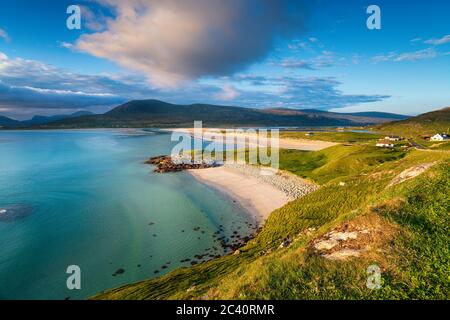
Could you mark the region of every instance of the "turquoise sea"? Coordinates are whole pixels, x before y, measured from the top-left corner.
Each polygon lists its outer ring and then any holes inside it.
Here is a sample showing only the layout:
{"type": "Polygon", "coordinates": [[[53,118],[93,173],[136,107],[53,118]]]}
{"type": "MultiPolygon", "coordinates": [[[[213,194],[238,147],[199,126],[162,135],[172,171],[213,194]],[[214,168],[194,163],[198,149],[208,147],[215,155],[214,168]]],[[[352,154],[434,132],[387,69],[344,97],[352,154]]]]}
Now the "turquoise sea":
{"type": "Polygon", "coordinates": [[[219,242],[232,240],[234,232],[245,236],[252,232],[248,217],[242,208],[217,192],[196,181],[188,173],[154,174],[150,166],[142,164],[148,157],[169,153],[174,143],[170,141],[170,134],[141,133],[122,130],[77,130],[71,131],[0,131],[0,299],[84,299],[103,290],[161,275],[181,266],[187,266],[226,252],[219,242]],[[81,269],[81,290],[69,290],[66,285],[68,265],[78,265],[81,269]]]}

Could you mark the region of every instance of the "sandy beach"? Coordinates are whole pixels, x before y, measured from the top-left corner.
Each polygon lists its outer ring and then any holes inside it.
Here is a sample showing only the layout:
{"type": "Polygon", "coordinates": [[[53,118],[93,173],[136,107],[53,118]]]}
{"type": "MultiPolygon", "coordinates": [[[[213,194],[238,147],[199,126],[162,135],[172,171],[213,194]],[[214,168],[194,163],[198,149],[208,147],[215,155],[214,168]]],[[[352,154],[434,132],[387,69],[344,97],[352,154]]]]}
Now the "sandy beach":
{"type": "Polygon", "coordinates": [[[258,224],[262,225],[273,211],[284,206],[289,202],[309,193],[317,189],[317,186],[304,180],[287,173],[279,173],[273,176],[261,175],[259,168],[242,164],[241,166],[226,166],[197,170],[188,170],[197,180],[221,192],[240,204],[245,209],[251,214],[258,224]]]}
{"type": "MultiPolygon", "coordinates": [[[[297,139],[279,138],[279,148],[284,149],[300,150],[309,151],[318,151],[333,146],[338,144],[331,142],[317,140],[297,139]]],[[[172,129],[166,129],[163,131],[178,132],[184,132],[193,135],[194,131],[194,128],[176,128],[172,129]]],[[[203,134],[208,133],[214,133],[221,132],[223,129],[211,128],[203,128],[203,134]]],[[[233,133],[232,136],[237,137],[251,137],[255,140],[255,135],[247,134],[243,134],[233,133]]],[[[257,144],[253,143],[249,143],[248,146],[251,147],[257,147],[257,144]]],[[[267,146],[264,143],[263,147],[267,146]]]]}

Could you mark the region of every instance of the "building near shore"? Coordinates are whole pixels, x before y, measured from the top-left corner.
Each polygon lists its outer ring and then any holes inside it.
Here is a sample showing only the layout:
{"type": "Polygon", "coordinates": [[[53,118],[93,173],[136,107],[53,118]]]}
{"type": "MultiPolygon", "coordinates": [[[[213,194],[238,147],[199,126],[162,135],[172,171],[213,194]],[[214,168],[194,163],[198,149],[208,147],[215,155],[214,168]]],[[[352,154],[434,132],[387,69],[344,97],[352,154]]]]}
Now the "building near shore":
{"type": "Polygon", "coordinates": [[[446,141],[450,140],[450,137],[446,134],[437,134],[433,136],[429,139],[432,141],[446,141]]]}
{"type": "Polygon", "coordinates": [[[386,148],[394,148],[394,144],[387,141],[381,141],[376,144],[377,147],[386,148]]]}
{"type": "Polygon", "coordinates": [[[390,135],[391,136],[387,136],[386,135],[385,140],[390,141],[400,141],[404,140],[404,138],[400,136],[390,135]]]}

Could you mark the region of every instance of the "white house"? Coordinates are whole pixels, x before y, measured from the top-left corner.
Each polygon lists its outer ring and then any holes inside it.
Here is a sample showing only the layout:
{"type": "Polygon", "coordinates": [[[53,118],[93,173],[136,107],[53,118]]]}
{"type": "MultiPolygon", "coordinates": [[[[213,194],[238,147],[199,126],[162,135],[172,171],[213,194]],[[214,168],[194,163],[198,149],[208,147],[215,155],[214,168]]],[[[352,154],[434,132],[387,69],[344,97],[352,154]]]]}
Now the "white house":
{"type": "Polygon", "coordinates": [[[403,139],[403,138],[399,136],[395,136],[391,135],[392,136],[387,136],[386,135],[385,140],[390,141],[402,141],[403,139]]]}
{"type": "Polygon", "coordinates": [[[388,148],[394,148],[394,144],[386,142],[380,142],[376,144],[377,147],[388,148]]]}
{"type": "Polygon", "coordinates": [[[432,141],[445,141],[450,139],[450,137],[446,134],[437,134],[433,136],[429,139],[432,141]]]}

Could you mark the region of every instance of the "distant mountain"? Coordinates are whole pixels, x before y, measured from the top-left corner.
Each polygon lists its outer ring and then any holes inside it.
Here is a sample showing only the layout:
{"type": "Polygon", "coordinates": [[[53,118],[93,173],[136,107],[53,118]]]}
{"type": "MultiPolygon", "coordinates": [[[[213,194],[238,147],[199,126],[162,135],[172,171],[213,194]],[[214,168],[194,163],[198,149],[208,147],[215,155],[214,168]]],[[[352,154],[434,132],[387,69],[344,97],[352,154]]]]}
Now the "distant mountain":
{"type": "Polygon", "coordinates": [[[377,129],[387,132],[391,132],[395,134],[403,134],[407,136],[418,135],[428,135],[438,133],[443,133],[450,132],[450,107],[448,107],[443,109],[427,113],[414,117],[405,120],[393,122],[377,126],[377,129]]]}
{"type": "Polygon", "coordinates": [[[397,120],[403,120],[411,117],[409,116],[401,115],[397,114],[380,112],[359,112],[355,113],[348,113],[348,114],[357,116],[368,117],[373,118],[386,119],[390,121],[397,120]]]}
{"type": "Polygon", "coordinates": [[[33,117],[33,118],[29,120],[21,121],[21,125],[26,126],[41,125],[60,120],[65,119],[75,118],[77,117],[89,115],[93,115],[93,113],[88,111],[80,111],[70,114],[63,115],[45,116],[41,116],[37,115],[33,117]]]}
{"type": "Polygon", "coordinates": [[[205,127],[226,127],[275,126],[351,126],[373,124],[377,124],[391,120],[392,115],[380,113],[376,116],[370,115],[360,115],[336,113],[314,110],[276,109],[259,109],[203,104],[180,105],[172,104],[157,100],[136,100],[124,104],[102,115],[90,115],[56,121],[39,126],[43,128],[74,128],[107,127],[111,128],[118,127],[192,127],[194,121],[201,120],[205,127]]]}
{"type": "Polygon", "coordinates": [[[263,111],[275,114],[296,115],[303,115],[307,116],[311,118],[318,117],[323,117],[333,119],[338,119],[349,120],[363,124],[369,124],[389,122],[391,121],[407,119],[408,116],[389,113],[377,112],[369,112],[347,113],[339,113],[319,110],[311,109],[294,109],[279,108],[275,109],[267,109],[263,111]]]}
{"type": "Polygon", "coordinates": [[[14,120],[4,116],[0,116],[0,127],[14,127],[20,124],[20,122],[16,120],[14,120]]]}
{"type": "Polygon", "coordinates": [[[82,116],[93,115],[93,113],[88,111],[80,111],[70,114],[63,115],[45,116],[41,116],[37,115],[32,118],[28,120],[20,121],[12,119],[2,116],[0,116],[0,127],[15,128],[25,128],[43,125],[60,120],[80,117],[82,116]]]}

